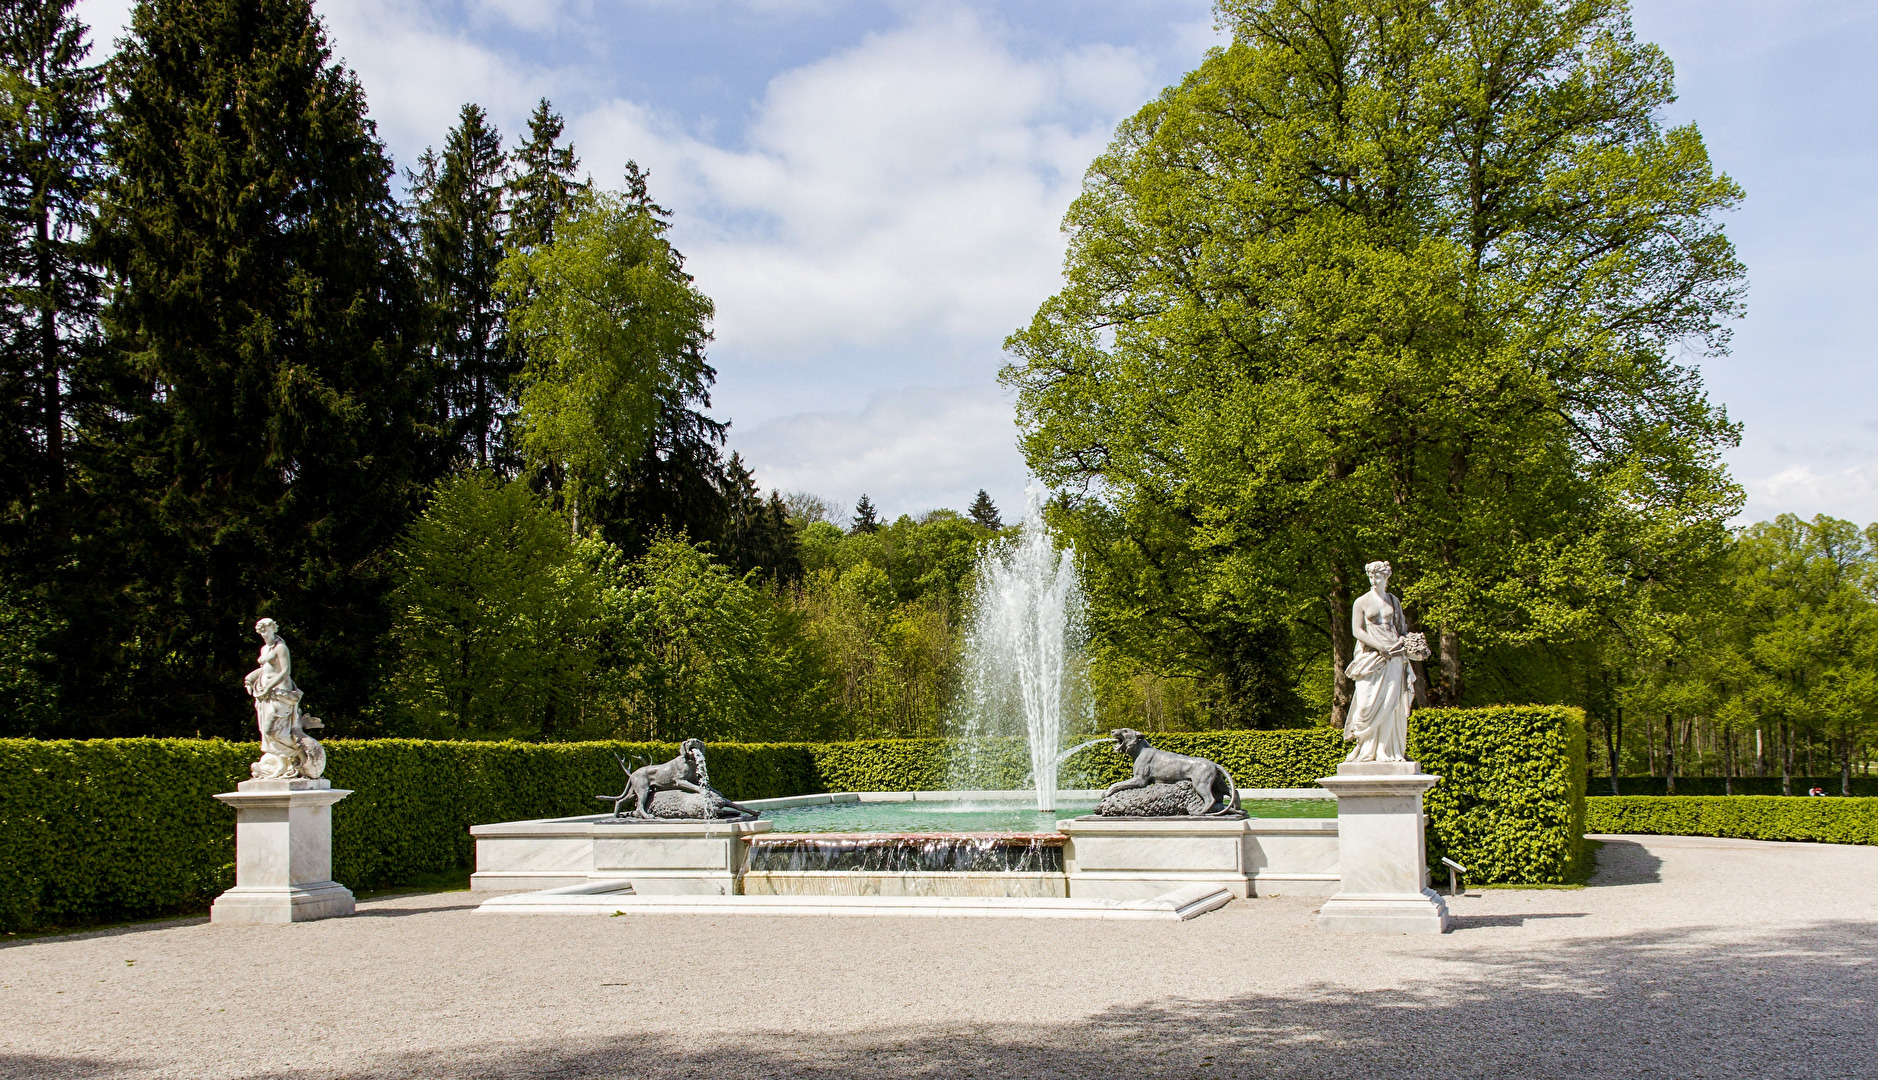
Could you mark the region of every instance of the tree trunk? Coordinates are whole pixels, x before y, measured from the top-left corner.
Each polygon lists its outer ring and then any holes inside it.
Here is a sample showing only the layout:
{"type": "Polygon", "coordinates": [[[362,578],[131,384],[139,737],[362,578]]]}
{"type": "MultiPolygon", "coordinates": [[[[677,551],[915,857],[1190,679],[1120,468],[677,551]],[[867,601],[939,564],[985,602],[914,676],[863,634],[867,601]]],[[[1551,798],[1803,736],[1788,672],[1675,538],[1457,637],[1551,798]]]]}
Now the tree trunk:
{"type": "Polygon", "coordinates": [[[1345,725],[1349,706],[1353,696],[1354,682],[1345,672],[1354,655],[1354,639],[1351,628],[1351,601],[1348,569],[1340,560],[1332,570],[1332,586],[1327,601],[1329,608],[1329,626],[1333,657],[1333,690],[1331,724],[1341,730],[1345,725]]]}
{"type": "Polygon", "coordinates": [[[1441,700],[1444,705],[1457,707],[1461,705],[1464,691],[1462,677],[1461,645],[1458,632],[1444,627],[1439,636],[1440,666],[1442,677],[1441,700]]]}
{"type": "Polygon", "coordinates": [[[1841,738],[1841,795],[1847,797],[1851,796],[1850,785],[1851,770],[1850,766],[1851,744],[1852,740],[1849,733],[1844,733],[1841,738]]]}
{"type": "Polygon", "coordinates": [[[1621,795],[1619,777],[1621,761],[1622,727],[1622,707],[1614,707],[1612,715],[1604,724],[1609,766],[1611,792],[1613,796],[1621,795]]]}
{"type": "Polygon", "coordinates": [[[1665,731],[1664,754],[1664,767],[1666,783],[1666,794],[1675,795],[1675,785],[1676,725],[1672,718],[1666,715],[1663,719],[1665,731]]]}
{"type": "Polygon", "coordinates": [[[1777,748],[1781,761],[1782,795],[1792,796],[1793,734],[1790,723],[1782,722],[1778,727],[1777,732],[1781,745],[1777,748]]]}
{"type": "Polygon", "coordinates": [[[49,208],[42,205],[38,211],[35,227],[38,244],[37,267],[37,284],[41,305],[38,330],[45,434],[46,478],[48,490],[56,494],[63,491],[65,479],[61,366],[61,354],[57,333],[57,311],[53,301],[55,285],[50,251],[49,208]]]}
{"type": "Polygon", "coordinates": [[[1735,737],[1732,728],[1726,728],[1722,732],[1724,792],[1728,795],[1733,795],[1732,783],[1735,773],[1735,737]]]}

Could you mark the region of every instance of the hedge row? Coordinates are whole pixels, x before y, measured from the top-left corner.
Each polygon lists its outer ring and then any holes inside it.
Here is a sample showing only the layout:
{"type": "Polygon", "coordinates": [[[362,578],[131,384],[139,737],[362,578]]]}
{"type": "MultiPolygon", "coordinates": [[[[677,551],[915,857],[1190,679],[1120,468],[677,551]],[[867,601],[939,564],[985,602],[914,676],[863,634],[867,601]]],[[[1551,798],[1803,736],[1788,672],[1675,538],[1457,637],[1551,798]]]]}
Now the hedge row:
{"type": "MultiPolygon", "coordinates": [[[[0,740],[0,929],[144,917],[200,908],[233,881],[233,813],[211,795],[232,790],[256,755],[254,745],[210,740],[131,739],[84,741],[0,740]]],[[[472,824],[595,812],[603,806],[593,796],[619,792],[623,779],[615,754],[663,760],[677,752],[673,744],[575,743],[328,741],[328,778],[355,793],[334,809],[334,877],[358,890],[378,888],[472,864],[472,824]]],[[[1556,882],[1574,873],[1582,848],[1584,744],[1582,719],[1574,709],[1524,707],[1417,712],[1411,721],[1410,752],[1443,780],[1428,796],[1430,856],[1457,858],[1476,882],[1556,882]]],[[[1028,766],[1021,739],[991,739],[969,745],[937,739],[824,744],[718,744],[709,749],[712,782],[734,798],[749,799],[826,791],[930,790],[952,786],[1007,788],[1025,786],[1028,766]]],[[[1218,759],[1244,788],[1304,787],[1333,772],[1345,749],[1336,731],[1324,729],[1166,734],[1152,738],[1160,748],[1218,759]]],[[[1127,776],[1129,763],[1111,748],[1095,747],[1073,757],[1059,779],[1065,787],[1101,786],[1127,776]]]]}
{"type": "MultiPolygon", "coordinates": [[[[233,810],[211,797],[247,778],[257,747],[218,740],[146,739],[55,741],[0,739],[0,930],[144,917],[200,908],[233,883],[233,810]]],[[[334,878],[356,889],[380,888],[472,864],[473,846],[467,829],[472,824],[596,812],[605,806],[593,796],[620,792],[624,776],[614,754],[664,760],[676,754],[676,744],[597,743],[549,744],[399,740],[326,742],[333,786],[354,791],[333,813],[334,878]]],[[[708,757],[714,783],[741,798],[759,798],[821,790],[812,746],[751,744],[714,746],[708,757]]]]}
{"type": "MultiPolygon", "coordinates": [[[[1757,795],[1778,796],[1783,794],[1781,778],[1777,776],[1724,778],[1720,777],[1687,777],[1677,776],[1675,795],[1685,796],[1757,795]]],[[[1624,776],[1618,778],[1618,793],[1623,796],[1661,796],[1669,794],[1665,778],[1658,776],[1624,776]]],[[[1823,777],[1792,777],[1791,790],[1797,795],[1805,795],[1811,788],[1818,787],[1833,796],[1841,795],[1841,778],[1837,774],[1823,777]]],[[[1878,776],[1853,775],[1851,779],[1850,794],[1856,797],[1878,797],[1878,776]]],[[[1612,779],[1607,775],[1588,777],[1588,793],[1599,796],[1610,796],[1612,779]]]]}
{"type": "Polygon", "coordinates": [[[1878,798],[1741,796],[1605,796],[1588,798],[1587,831],[1596,833],[1706,836],[1766,840],[1878,845],[1878,798]]]}

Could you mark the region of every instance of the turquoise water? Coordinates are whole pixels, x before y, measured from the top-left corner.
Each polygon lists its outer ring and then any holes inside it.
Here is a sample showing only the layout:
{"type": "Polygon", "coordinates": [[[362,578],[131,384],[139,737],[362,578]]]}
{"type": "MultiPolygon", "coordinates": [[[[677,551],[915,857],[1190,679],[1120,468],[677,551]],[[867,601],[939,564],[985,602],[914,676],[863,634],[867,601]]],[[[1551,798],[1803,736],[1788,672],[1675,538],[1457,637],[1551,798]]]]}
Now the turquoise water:
{"type": "MultiPolygon", "coordinates": [[[[879,832],[894,833],[982,832],[1054,832],[1057,820],[1093,813],[1095,802],[1060,800],[1056,811],[1038,812],[1033,805],[1020,802],[887,802],[824,804],[762,811],[762,819],[774,822],[774,832],[803,833],[879,832]]],[[[1335,799],[1259,799],[1243,801],[1249,815],[1264,818],[1335,818],[1335,799]]]]}

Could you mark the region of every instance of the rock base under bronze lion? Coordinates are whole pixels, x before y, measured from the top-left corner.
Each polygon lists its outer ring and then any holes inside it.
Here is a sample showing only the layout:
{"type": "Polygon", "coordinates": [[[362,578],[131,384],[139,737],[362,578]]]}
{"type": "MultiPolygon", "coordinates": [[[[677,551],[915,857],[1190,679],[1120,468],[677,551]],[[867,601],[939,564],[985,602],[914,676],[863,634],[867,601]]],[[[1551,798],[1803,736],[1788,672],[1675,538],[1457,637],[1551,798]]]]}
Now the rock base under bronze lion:
{"type": "Polygon", "coordinates": [[[1211,814],[1204,813],[1212,800],[1198,792],[1190,781],[1182,780],[1172,784],[1156,783],[1143,787],[1119,790],[1105,796],[1094,811],[1097,817],[1142,818],[1202,818],[1210,820],[1239,819],[1247,816],[1243,810],[1231,809],[1211,814]]]}

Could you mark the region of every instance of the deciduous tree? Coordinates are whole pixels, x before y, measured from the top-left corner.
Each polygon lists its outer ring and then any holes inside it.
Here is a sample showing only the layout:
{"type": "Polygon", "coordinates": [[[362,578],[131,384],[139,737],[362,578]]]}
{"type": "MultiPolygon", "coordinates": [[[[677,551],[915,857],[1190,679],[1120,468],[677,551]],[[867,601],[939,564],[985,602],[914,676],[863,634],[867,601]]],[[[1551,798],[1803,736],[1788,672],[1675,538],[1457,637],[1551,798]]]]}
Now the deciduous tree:
{"type": "MultiPolygon", "coordinates": [[[[1065,285],[1009,343],[1026,459],[1043,478],[1074,493],[1058,515],[1089,562],[1096,627],[1165,674],[1218,677],[1257,716],[1282,710],[1299,665],[1287,656],[1297,640],[1349,660],[1348,607],[1364,560],[1393,560],[1414,629],[1426,628],[1439,653],[1419,682],[1443,703],[1465,700],[1464,651],[1576,640],[1595,624],[1596,597],[1631,575],[1626,537],[1655,530],[1713,529],[1738,503],[1717,458],[1737,433],[1671,346],[1721,351],[1743,273],[1716,219],[1741,193],[1711,168],[1698,132],[1660,120],[1674,84],[1662,50],[1635,41],[1622,0],[1487,0],[1401,4],[1388,0],[1248,0],[1219,6],[1235,39],[1123,125],[1064,222],[1072,238],[1065,285]]],[[[1334,710],[1348,698],[1339,674],[1334,710]]]]}

